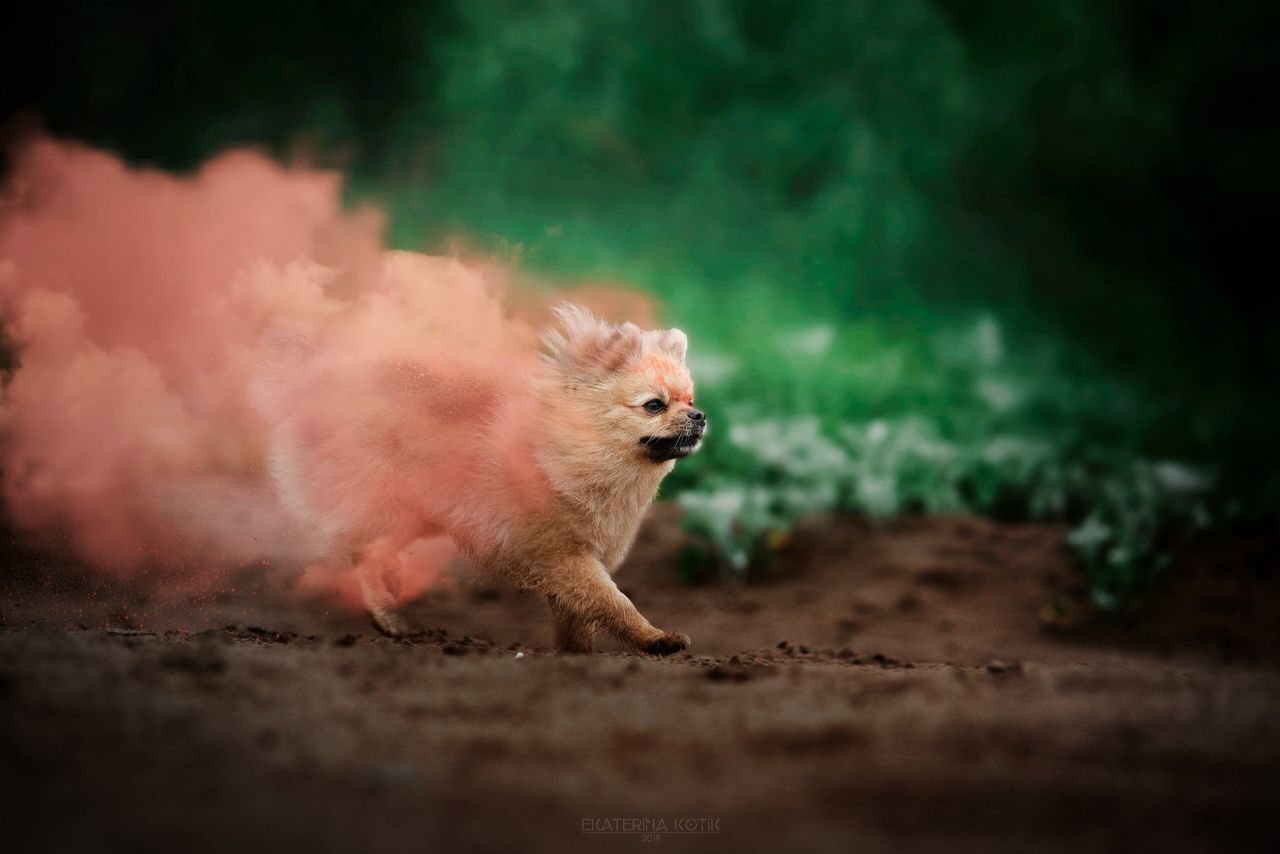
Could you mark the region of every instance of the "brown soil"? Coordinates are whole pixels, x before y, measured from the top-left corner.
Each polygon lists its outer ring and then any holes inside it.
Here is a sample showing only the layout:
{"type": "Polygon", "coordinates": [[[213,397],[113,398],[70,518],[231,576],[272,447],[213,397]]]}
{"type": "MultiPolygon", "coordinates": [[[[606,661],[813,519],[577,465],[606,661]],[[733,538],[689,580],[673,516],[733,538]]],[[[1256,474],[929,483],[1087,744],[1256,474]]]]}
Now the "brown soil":
{"type": "Polygon", "coordinates": [[[618,580],[654,624],[693,636],[694,652],[662,660],[614,652],[567,658],[549,654],[550,627],[544,604],[519,592],[462,586],[430,593],[408,611],[422,631],[408,642],[377,638],[362,617],[284,593],[287,578],[264,570],[247,573],[215,595],[159,601],[138,585],[114,583],[19,552],[11,553],[0,587],[0,764],[7,850],[236,851],[241,849],[339,851],[617,850],[655,844],[664,850],[1279,850],[1280,610],[1274,547],[1239,539],[1187,552],[1171,583],[1130,626],[1102,619],[1079,605],[1079,582],[1056,526],[998,525],[972,519],[912,520],[881,527],[849,519],[802,531],[782,550],[769,579],[748,586],[681,585],[675,569],[683,538],[671,508],[659,507],[618,580]]]}

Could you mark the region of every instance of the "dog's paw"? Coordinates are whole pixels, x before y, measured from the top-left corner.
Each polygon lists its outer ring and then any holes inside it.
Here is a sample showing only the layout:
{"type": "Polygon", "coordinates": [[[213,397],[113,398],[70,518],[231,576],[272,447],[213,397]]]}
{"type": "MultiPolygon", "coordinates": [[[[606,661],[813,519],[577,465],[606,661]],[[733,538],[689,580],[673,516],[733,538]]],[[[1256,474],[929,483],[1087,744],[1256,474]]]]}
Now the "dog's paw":
{"type": "Polygon", "coordinates": [[[409,634],[408,626],[403,619],[395,610],[381,609],[371,613],[373,625],[381,633],[391,638],[402,638],[409,634]]]}
{"type": "Polygon", "coordinates": [[[641,647],[641,651],[653,655],[664,656],[685,650],[691,643],[689,636],[679,632],[665,632],[641,647]]]}

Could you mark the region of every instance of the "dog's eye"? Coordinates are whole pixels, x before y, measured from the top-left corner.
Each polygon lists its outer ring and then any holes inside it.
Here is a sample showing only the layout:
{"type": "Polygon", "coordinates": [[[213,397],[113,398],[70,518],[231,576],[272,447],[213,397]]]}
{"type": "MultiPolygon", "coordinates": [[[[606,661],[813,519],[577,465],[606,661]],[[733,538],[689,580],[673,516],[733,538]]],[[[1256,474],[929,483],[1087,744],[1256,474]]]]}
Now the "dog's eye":
{"type": "Polygon", "coordinates": [[[643,407],[648,413],[656,415],[666,410],[667,408],[667,404],[660,400],[655,398],[650,400],[643,405],[643,407]]]}

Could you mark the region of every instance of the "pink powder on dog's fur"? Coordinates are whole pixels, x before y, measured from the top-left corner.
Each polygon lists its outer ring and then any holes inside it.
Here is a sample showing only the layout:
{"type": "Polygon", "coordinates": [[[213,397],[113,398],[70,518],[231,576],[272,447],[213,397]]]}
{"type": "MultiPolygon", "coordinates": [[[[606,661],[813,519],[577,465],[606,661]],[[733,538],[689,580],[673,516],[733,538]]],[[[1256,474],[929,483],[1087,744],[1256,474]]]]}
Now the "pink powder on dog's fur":
{"type": "MultiPolygon", "coordinates": [[[[19,530],[116,574],[162,574],[171,589],[194,585],[220,567],[267,559],[307,563],[318,544],[282,507],[267,472],[262,416],[250,404],[248,388],[265,363],[294,348],[321,351],[330,366],[390,365],[392,381],[416,382],[394,372],[447,368],[456,357],[494,382],[454,382],[449,391],[459,419],[484,406],[475,396],[530,369],[536,348],[535,327],[503,312],[504,271],[496,267],[383,249],[379,214],[342,211],[338,174],[279,166],[260,154],[240,150],[220,155],[186,178],[130,168],[112,156],[74,144],[38,139],[18,148],[0,207],[0,314],[16,364],[0,402],[6,516],[19,530]]],[[[452,558],[450,550],[419,543],[404,562],[419,569],[403,581],[403,596],[421,592],[452,558]]],[[[304,404],[308,413],[357,404],[319,388],[304,404]]],[[[328,570],[315,565],[307,583],[341,587],[328,570]]],[[[454,415],[424,412],[423,430],[440,428],[454,415]]],[[[636,305],[635,300],[599,287],[600,302],[636,305]]]]}

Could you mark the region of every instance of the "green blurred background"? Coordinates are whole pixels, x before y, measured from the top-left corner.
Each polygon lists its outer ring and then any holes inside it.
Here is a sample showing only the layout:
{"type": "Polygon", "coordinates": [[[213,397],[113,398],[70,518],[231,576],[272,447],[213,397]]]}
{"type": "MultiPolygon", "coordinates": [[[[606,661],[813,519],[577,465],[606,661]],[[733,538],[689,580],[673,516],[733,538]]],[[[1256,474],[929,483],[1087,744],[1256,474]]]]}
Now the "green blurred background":
{"type": "Polygon", "coordinates": [[[228,146],[250,144],[348,169],[350,197],[386,206],[395,245],[439,250],[458,234],[474,246],[516,256],[533,272],[625,283],[656,294],[667,318],[689,331],[700,398],[714,425],[706,451],[681,465],[664,493],[681,501],[704,546],[684,570],[739,575],[759,570],[796,517],[833,508],[877,515],[970,510],[1005,519],[1065,519],[1099,605],[1120,607],[1150,587],[1178,543],[1201,529],[1274,523],[1277,508],[1275,224],[1277,124],[1266,94],[1278,80],[1273,3],[896,0],[892,2],[747,0],[469,0],[222,3],[48,2],[10,11],[0,63],[0,123],[17,132],[33,125],[118,151],[134,162],[181,170],[228,146]]]}

